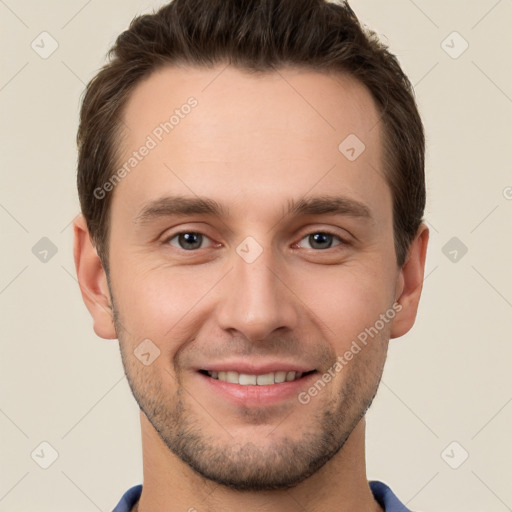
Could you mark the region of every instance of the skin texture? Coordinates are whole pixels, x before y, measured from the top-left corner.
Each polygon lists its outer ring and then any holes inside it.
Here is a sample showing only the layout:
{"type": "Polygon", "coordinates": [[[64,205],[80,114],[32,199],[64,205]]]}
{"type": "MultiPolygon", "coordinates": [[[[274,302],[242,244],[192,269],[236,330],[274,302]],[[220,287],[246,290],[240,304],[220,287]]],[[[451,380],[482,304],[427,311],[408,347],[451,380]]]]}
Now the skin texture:
{"type": "Polygon", "coordinates": [[[118,338],[127,379],[139,405],[143,442],[144,486],[138,510],[152,512],[196,509],[214,511],[380,511],[366,480],[364,444],[364,415],[377,391],[390,339],[404,335],[413,325],[422,286],[429,229],[421,225],[403,268],[397,268],[393,240],[391,191],[383,177],[381,124],[374,102],[364,87],[351,78],[292,68],[255,76],[224,65],[209,69],[167,67],[153,74],[136,87],[125,109],[124,155],[128,158],[164,120],[192,96],[198,103],[115,188],[111,209],[109,280],[91,243],[83,216],[75,221],[75,262],[83,298],[92,316],[96,335],[108,339],[118,338]],[[303,405],[294,397],[269,406],[235,404],[210,390],[196,369],[233,358],[256,363],[271,360],[292,361],[317,370],[319,379],[363,332],[399,303],[399,310],[315,397],[303,405]],[[204,213],[153,217],[142,223],[139,215],[148,202],[172,195],[213,199],[224,206],[227,215],[220,217],[204,213]],[[284,215],[291,199],[342,196],[367,205],[371,219],[343,214],[284,215]],[[351,162],[337,148],[350,133],[365,143],[364,153],[351,162]],[[161,353],[150,365],[143,365],[133,352],[147,338],[161,353]],[[251,264],[242,258],[236,248],[250,235],[263,251],[251,264]],[[194,250],[178,233],[202,233],[194,250]],[[327,232],[333,234],[318,245],[310,235],[327,232]]]}

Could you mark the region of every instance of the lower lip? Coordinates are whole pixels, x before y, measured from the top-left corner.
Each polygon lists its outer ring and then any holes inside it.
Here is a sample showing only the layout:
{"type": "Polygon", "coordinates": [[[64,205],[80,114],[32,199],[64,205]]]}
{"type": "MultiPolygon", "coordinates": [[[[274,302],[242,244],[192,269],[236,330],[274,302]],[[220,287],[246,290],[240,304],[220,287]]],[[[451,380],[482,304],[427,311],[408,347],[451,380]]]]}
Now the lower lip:
{"type": "Polygon", "coordinates": [[[226,382],[221,380],[212,378],[197,371],[198,375],[209,389],[227,399],[239,405],[250,406],[266,406],[279,403],[283,401],[293,398],[297,399],[299,393],[310,385],[311,380],[316,378],[317,371],[307,375],[297,380],[270,385],[243,385],[226,382]]]}

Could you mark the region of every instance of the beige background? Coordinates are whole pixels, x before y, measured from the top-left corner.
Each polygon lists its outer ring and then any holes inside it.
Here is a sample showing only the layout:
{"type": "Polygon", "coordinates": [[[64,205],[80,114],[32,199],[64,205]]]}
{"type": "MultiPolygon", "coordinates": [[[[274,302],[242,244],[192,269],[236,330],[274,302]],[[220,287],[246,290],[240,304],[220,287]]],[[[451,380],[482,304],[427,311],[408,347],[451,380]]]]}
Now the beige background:
{"type": "MultiPolygon", "coordinates": [[[[500,512],[512,509],[512,379],[511,375],[512,281],[512,178],[510,158],[512,100],[511,35],[512,0],[452,1],[430,0],[353,0],[352,6],[361,19],[385,38],[414,82],[428,137],[428,218],[431,236],[424,293],[416,325],[408,335],[392,342],[382,385],[368,417],[368,475],[386,482],[412,510],[447,512],[500,512]],[[455,236],[458,240],[457,262],[451,245],[445,246],[455,236]],[[469,249],[462,257],[461,242],[469,249]],[[470,46],[455,59],[466,43],[470,46]]],[[[0,224],[2,232],[0,291],[1,324],[0,387],[0,511],[60,511],[89,512],[111,510],[128,487],[142,481],[138,410],[124,377],[117,341],[102,341],[92,332],[92,323],[79,294],[72,259],[72,220],[79,211],[75,185],[77,117],[81,92],[103,62],[106,51],[135,14],[149,11],[162,3],[145,0],[72,1],[0,0],[1,68],[0,76],[1,152],[0,224]],[[32,40],[50,50],[52,44],[45,31],[59,44],[57,50],[45,60],[31,48],[32,40]],[[42,441],[47,441],[59,456],[46,470],[38,465],[51,462],[51,450],[42,441]],[[58,249],[44,258],[45,237],[58,249]]]]}

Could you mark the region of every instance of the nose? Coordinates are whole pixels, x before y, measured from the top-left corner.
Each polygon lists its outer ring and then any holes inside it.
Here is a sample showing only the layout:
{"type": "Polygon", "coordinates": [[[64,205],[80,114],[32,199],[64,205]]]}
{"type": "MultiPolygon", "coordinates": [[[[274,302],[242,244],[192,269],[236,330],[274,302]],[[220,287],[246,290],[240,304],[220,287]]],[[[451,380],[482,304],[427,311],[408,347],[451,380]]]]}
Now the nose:
{"type": "Polygon", "coordinates": [[[282,263],[278,266],[271,249],[266,248],[255,261],[249,263],[235,252],[233,256],[233,267],[223,285],[221,301],[217,308],[217,318],[220,328],[229,331],[237,331],[251,341],[265,340],[272,332],[278,329],[295,329],[299,318],[299,301],[293,291],[291,284],[286,282],[285,276],[286,272],[282,263]]]}

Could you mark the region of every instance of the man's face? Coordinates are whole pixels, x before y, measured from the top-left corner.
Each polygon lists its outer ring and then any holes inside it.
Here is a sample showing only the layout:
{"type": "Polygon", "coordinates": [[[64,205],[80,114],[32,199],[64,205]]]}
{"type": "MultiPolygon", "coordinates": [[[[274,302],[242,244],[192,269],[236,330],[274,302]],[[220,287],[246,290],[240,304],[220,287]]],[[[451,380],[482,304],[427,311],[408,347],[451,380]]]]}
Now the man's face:
{"type": "Polygon", "coordinates": [[[369,406],[380,380],[393,320],[377,322],[396,302],[398,271],[394,252],[391,191],[383,178],[382,135],[377,112],[369,93],[350,77],[325,75],[303,70],[287,70],[260,76],[221,66],[211,70],[167,68],[150,76],[136,88],[127,105],[124,120],[128,128],[123,142],[124,162],[145,143],[151,149],[115,188],[111,207],[110,282],[118,336],[126,374],[137,402],[170,451],[205,477],[236,489],[271,489],[296,485],[321,467],[338,452],[369,406]],[[263,385],[227,383],[204,374],[208,371],[237,371],[248,375],[245,382],[254,382],[254,376],[295,369],[310,373],[295,381],[263,385]],[[173,213],[174,197],[212,201],[223,210],[219,214],[191,209],[173,213]],[[340,200],[337,211],[308,208],[288,211],[291,205],[315,204],[315,198],[340,200]],[[339,369],[335,361],[350,350],[355,340],[361,349],[339,369]],[[156,128],[177,110],[179,120],[168,133],[156,128]],[[331,380],[316,393],[307,391],[331,369],[331,380]],[[351,144],[341,152],[338,145],[353,133],[366,147],[351,144]],[[193,108],[181,108],[191,96],[198,102],[193,108]],[[373,327],[365,346],[360,334],[373,327]],[[145,354],[141,358],[139,346],[145,339],[145,354]]]}

